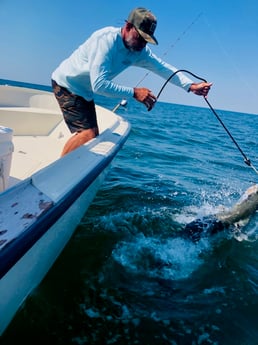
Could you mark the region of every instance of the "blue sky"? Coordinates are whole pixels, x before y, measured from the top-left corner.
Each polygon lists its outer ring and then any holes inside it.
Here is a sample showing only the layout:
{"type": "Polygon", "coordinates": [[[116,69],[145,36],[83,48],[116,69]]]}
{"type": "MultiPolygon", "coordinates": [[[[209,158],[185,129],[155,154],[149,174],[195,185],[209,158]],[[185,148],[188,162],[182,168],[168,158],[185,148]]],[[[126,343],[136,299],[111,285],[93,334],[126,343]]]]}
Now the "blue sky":
{"type": "MultiPolygon", "coordinates": [[[[187,69],[214,83],[209,95],[209,99],[214,108],[241,112],[258,114],[258,22],[257,18],[258,8],[258,0],[237,1],[233,0],[200,0],[146,1],[127,1],[45,0],[0,0],[0,29],[1,35],[0,78],[49,85],[52,71],[65,58],[95,30],[105,26],[122,26],[130,11],[135,7],[142,6],[151,9],[158,19],[158,25],[156,31],[156,36],[159,42],[158,46],[151,46],[154,53],[173,65],[180,69],[187,69]]],[[[143,78],[141,85],[152,89],[154,93],[158,93],[164,81],[152,74],[146,75],[146,71],[134,68],[130,68],[118,77],[117,81],[129,86],[134,86],[143,78]]],[[[202,98],[185,92],[174,86],[168,85],[161,94],[160,101],[197,106],[206,106],[202,98]]]]}

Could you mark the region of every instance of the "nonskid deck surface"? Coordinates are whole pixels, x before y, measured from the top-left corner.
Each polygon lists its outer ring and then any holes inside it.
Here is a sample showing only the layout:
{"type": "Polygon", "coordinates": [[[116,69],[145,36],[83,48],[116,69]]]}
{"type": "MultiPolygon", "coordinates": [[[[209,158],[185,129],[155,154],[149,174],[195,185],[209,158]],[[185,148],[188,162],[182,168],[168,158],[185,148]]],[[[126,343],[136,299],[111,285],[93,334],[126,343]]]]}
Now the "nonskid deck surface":
{"type": "Polygon", "coordinates": [[[0,222],[0,250],[5,246],[16,238],[30,226],[46,211],[53,205],[53,202],[45,195],[36,188],[28,181],[28,183],[24,183],[18,190],[14,190],[7,193],[1,199],[0,222]],[[28,202],[24,202],[25,199],[28,202]]]}

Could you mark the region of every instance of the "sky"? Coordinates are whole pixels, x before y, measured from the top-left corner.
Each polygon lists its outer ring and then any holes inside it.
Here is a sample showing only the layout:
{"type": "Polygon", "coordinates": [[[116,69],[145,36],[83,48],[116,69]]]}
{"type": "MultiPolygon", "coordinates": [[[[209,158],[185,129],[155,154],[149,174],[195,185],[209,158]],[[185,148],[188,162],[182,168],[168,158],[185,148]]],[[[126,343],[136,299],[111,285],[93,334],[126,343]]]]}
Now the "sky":
{"type": "MultiPolygon", "coordinates": [[[[107,1],[67,0],[0,0],[0,22],[1,42],[0,65],[0,79],[6,79],[46,85],[50,85],[51,74],[61,61],[67,57],[94,31],[106,26],[122,27],[130,11],[136,7],[145,7],[149,9],[156,15],[158,22],[155,35],[159,42],[159,46],[149,45],[153,52],[167,62],[180,69],[186,69],[208,81],[213,83],[209,96],[209,101],[215,109],[227,110],[245,113],[258,114],[258,1],[254,0],[201,0],[197,1],[191,0],[158,0],[125,1],[111,0],[107,1]]],[[[124,85],[133,87],[137,85],[149,88],[157,95],[165,81],[159,77],[142,69],[131,67],[117,77],[116,81],[124,85]]],[[[195,106],[207,106],[203,98],[186,92],[178,87],[167,84],[158,101],[195,106]]]]}

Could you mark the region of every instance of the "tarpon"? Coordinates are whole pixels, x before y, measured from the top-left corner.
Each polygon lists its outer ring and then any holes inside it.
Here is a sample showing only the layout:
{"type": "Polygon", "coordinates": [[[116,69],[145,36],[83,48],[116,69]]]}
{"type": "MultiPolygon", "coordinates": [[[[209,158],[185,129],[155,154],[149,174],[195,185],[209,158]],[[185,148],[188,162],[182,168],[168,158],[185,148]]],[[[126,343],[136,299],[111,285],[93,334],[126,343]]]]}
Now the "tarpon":
{"type": "Polygon", "coordinates": [[[232,208],[220,212],[211,216],[207,216],[199,219],[194,220],[186,225],[183,231],[183,235],[186,236],[195,242],[198,242],[202,236],[206,236],[210,234],[214,234],[227,229],[232,229],[233,230],[239,228],[241,222],[248,221],[251,215],[253,215],[258,209],[258,185],[256,184],[247,189],[245,192],[232,208]]]}

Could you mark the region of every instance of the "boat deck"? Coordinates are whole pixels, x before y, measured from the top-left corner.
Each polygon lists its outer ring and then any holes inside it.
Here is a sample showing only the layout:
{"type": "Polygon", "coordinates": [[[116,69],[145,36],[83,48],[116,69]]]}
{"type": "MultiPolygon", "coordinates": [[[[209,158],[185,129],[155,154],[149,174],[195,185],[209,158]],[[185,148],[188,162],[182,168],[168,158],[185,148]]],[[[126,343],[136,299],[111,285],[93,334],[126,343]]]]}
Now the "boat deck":
{"type": "Polygon", "coordinates": [[[13,136],[14,151],[12,157],[12,161],[9,182],[9,186],[13,185],[17,180],[22,180],[29,176],[36,171],[48,165],[60,157],[63,147],[66,141],[70,134],[67,129],[63,121],[56,129],[57,132],[52,134],[51,136],[13,136]]]}
{"type": "Polygon", "coordinates": [[[53,202],[45,195],[36,188],[29,181],[26,183],[21,185],[18,191],[16,190],[12,190],[1,197],[0,224],[0,250],[6,245],[12,241],[28,228],[33,223],[47,210],[53,205],[53,202]],[[28,200],[30,202],[24,203],[24,199],[28,200]],[[1,220],[3,221],[4,225],[2,224],[1,220]]]}

